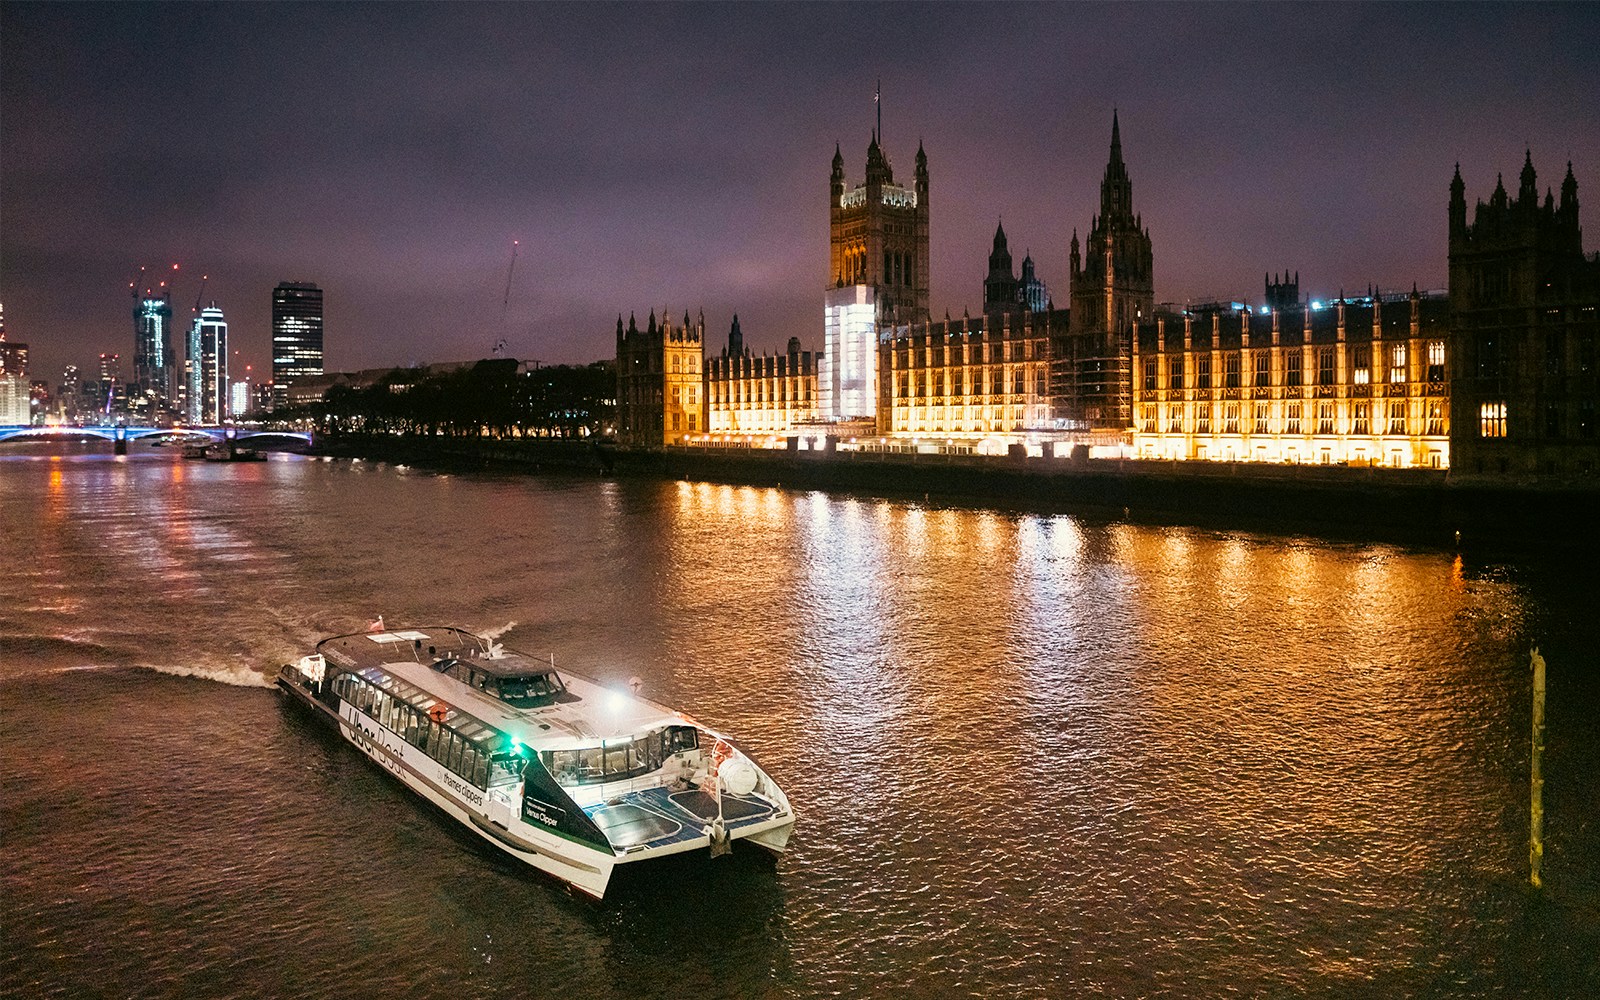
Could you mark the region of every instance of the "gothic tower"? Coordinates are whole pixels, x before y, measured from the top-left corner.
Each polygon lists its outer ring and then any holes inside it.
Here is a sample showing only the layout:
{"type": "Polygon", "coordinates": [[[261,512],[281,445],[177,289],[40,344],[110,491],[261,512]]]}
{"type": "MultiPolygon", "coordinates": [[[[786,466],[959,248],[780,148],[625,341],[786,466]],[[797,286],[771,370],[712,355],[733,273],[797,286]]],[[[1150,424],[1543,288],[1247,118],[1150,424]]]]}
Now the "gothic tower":
{"type": "Polygon", "coordinates": [[[830,289],[864,285],[875,289],[881,317],[887,322],[905,323],[926,321],[929,312],[928,175],[926,155],[919,142],[912,188],[896,185],[891,167],[874,133],[867,149],[865,183],[849,189],[845,184],[843,156],[836,145],[830,181],[830,289]]]}
{"type": "Polygon", "coordinates": [[[875,129],[868,147],[865,183],[847,188],[842,155],[836,144],[830,179],[830,273],[825,298],[824,348],[818,363],[820,411],[823,419],[837,422],[876,421],[878,397],[877,366],[879,332],[882,327],[927,322],[929,311],[929,179],[926,154],[918,143],[913,187],[897,185],[875,129]]]}
{"type": "Polygon", "coordinates": [[[1501,178],[1487,202],[1479,201],[1469,224],[1465,187],[1458,165],[1449,187],[1448,229],[1450,336],[1448,353],[1452,468],[1466,474],[1569,477],[1593,476],[1600,467],[1600,383],[1596,355],[1600,329],[1600,255],[1584,253],[1578,210],[1577,183],[1569,162],[1558,202],[1548,187],[1541,203],[1530,151],[1525,156],[1517,195],[1512,199],[1501,178]]]}
{"type": "Polygon", "coordinates": [[[1019,288],[1002,223],[997,228],[989,261],[989,273],[984,282],[984,313],[989,313],[1010,311],[1016,308],[1019,288]]]}
{"type": "Polygon", "coordinates": [[[1073,350],[1070,358],[1062,360],[1057,376],[1063,399],[1057,410],[1095,430],[1127,430],[1132,422],[1132,386],[1130,332],[1141,315],[1151,315],[1154,303],[1152,243],[1132,205],[1131,181],[1123,161],[1118,118],[1114,111],[1109,161],[1102,181],[1100,211],[1092,222],[1082,256],[1075,231],[1069,252],[1069,288],[1073,350]]]}
{"type": "Polygon", "coordinates": [[[1079,330],[1105,332],[1125,332],[1141,313],[1148,315],[1154,310],[1152,239],[1132,207],[1131,181],[1123,161],[1118,118],[1114,111],[1109,161],[1102,181],[1100,214],[1093,219],[1082,257],[1075,231],[1071,241],[1069,277],[1073,325],[1079,330]]]}

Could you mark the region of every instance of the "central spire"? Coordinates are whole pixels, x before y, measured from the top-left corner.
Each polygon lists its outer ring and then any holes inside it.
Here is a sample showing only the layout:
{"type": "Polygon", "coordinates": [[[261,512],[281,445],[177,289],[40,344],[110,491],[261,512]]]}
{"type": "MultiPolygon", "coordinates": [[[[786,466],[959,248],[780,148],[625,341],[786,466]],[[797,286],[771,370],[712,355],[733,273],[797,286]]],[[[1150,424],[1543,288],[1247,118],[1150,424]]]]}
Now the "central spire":
{"type": "Polygon", "coordinates": [[[1120,133],[1117,110],[1114,107],[1113,120],[1113,125],[1111,142],[1110,159],[1112,163],[1122,163],[1122,153],[1120,137],[1120,133]]]}
{"type": "Polygon", "coordinates": [[[875,134],[881,142],[882,135],[881,114],[881,78],[878,78],[874,99],[876,115],[876,130],[875,134]]]}

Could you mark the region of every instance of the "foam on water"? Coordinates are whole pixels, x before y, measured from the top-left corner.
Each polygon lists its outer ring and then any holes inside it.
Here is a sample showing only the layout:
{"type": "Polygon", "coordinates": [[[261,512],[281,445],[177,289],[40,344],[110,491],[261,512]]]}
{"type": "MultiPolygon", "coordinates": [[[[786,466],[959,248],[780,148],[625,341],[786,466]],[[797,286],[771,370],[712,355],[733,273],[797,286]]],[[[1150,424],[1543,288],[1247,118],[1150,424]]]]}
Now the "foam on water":
{"type": "Polygon", "coordinates": [[[137,668],[171,676],[209,681],[237,687],[272,688],[275,682],[275,673],[259,668],[244,666],[221,667],[148,664],[137,664],[137,668]]]}
{"type": "Polygon", "coordinates": [[[481,630],[477,634],[484,639],[491,642],[498,640],[501,636],[508,632],[516,626],[517,622],[513,620],[495,628],[481,630]]]}

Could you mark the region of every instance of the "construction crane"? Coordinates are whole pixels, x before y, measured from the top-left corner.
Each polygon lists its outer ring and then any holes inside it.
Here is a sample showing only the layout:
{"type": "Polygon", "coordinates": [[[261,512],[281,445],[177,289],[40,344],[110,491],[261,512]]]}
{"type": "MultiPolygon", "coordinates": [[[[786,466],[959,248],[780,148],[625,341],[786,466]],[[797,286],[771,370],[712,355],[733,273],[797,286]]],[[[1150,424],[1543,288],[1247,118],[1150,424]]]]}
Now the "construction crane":
{"type": "Polygon", "coordinates": [[[198,316],[206,285],[208,281],[208,275],[203,274],[200,288],[196,298],[192,313],[198,316]]]}
{"type": "Polygon", "coordinates": [[[520,241],[514,239],[512,247],[502,305],[502,314],[500,324],[500,334],[497,338],[491,353],[491,357],[500,358],[507,350],[509,345],[504,333],[509,304],[509,295],[520,241]]]}
{"type": "Polygon", "coordinates": [[[514,240],[512,248],[503,300],[502,317],[501,324],[503,329],[509,304],[509,296],[514,268],[520,241],[514,240]]]}

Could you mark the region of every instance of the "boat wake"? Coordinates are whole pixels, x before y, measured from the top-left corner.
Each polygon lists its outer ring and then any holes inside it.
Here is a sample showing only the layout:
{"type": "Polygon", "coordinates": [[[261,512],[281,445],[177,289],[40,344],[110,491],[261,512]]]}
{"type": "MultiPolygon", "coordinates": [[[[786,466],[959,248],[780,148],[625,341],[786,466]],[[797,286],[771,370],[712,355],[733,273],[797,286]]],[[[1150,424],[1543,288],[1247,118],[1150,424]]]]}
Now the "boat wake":
{"type": "Polygon", "coordinates": [[[138,668],[172,676],[212,681],[232,686],[243,687],[270,688],[275,684],[275,671],[245,666],[221,667],[197,667],[139,664],[138,668]]]}
{"type": "Polygon", "coordinates": [[[478,633],[484,640],[492,642],[497,640],[503,635],[508,632],[517,625],[517,621],[509,621],[503,625],[496,628],[489,629],[485,629],[478,633]]]}
{"type": "MultiPolygon", "coordinates": [[[[111,672],[140,670],[172,676],[211,681],[237,687],[272,688],[275,682],[275,672],[246,666],[228,667],[198,667],[146,664],[87,663],[46,668],[32,672],[30,676],[69,674],[87,672],[111,672]]],[[[14,677],[0,678],[0,683],[24,679],[24,674],[14,677]]]]}

